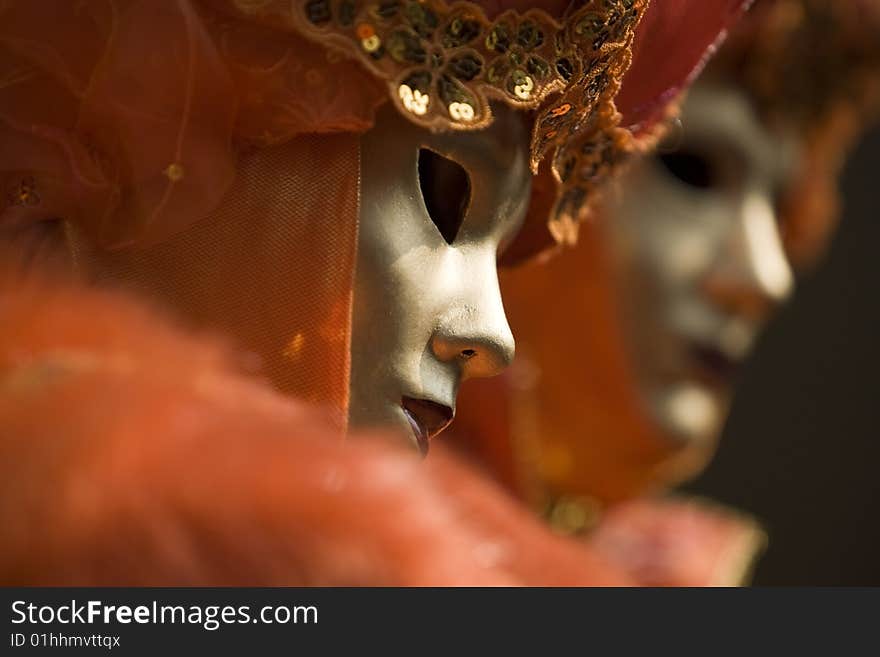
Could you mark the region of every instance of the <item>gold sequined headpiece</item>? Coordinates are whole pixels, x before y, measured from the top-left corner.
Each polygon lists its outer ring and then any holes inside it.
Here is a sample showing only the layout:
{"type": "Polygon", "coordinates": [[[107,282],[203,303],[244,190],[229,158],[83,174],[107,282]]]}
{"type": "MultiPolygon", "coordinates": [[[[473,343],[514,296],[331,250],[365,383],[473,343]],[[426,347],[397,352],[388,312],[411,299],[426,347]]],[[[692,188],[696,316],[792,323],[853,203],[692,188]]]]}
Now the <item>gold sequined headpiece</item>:
{"type": "Polygon", "coordinates": [[[490,100],[535,112],[530,157],[535,173],[545,155],[553,153],[552,172],[558,183],[557,197],[550,227],[561,241],[584,211],[587,196],[627,152],[631,134],[619,127],[620,117],[613,104],[631,60],[635,29],[651,0],[590,0],[572,5],[559,20],[542,10],[505,11],[491,21],[480,5],[464,1],[448,5],[441,0],[296,0],[292,3],[273,0],[231,0],[232,7],[258,21],[286,25],[318,44],[356,58],[377,77],[386,82],[392,102],[414,123],[432,130],[472,130],[486,127],[492,120],[490,100]]]}

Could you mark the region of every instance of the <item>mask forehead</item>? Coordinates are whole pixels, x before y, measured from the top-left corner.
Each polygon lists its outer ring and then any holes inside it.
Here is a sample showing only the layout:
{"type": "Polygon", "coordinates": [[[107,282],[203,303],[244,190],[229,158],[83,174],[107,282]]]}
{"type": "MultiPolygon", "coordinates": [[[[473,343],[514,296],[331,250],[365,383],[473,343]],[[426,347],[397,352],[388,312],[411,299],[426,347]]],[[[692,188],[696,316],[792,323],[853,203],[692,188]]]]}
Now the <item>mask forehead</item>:
{"type": "Polygon", "coordinates": [[[750,180],[778,187],[784,187],[794,175],[800,154],[799,141],[795,130],[771,129],[761,118],[746,91],[736,86],[725,85],[719,81],[699,83],[692,89],[683,108],[681,119],[686,143],[703,144],[723,152],[726,156],[737,159],[737,164],[747,172],[750,180]]]}

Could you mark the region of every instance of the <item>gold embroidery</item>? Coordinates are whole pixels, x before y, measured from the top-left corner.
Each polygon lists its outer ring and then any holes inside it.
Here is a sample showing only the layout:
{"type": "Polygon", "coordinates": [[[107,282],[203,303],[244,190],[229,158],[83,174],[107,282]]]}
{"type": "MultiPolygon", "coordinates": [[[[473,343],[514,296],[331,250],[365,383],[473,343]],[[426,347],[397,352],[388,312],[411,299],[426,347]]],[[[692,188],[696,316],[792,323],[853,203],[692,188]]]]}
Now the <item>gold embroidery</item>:
{"type": "Polygon", "coordinates": [[[40,198],[36,190],[36,183],[33,177],[28,176],[19,181],[10,192],[8,199],[11,205],[28,206],[34,206],[40,204],[40,198]]]}
{"type": "Polygon", "coordinates": [[[184,177],[185,173],[184,167],[179,163],[176,162],[169,165],[164,171],[164,173],[168,179],[172,182],[177,182],[181,181],[184,177]]]}
{"type": "Polygon", "coordinates": [[[552,155],[552,171],[559,185],[557,203],[551,217],[551,232],[566,241],[573,239],[575,223],[586,215],[586,202],[609,171],[626,158],[631,148],[630,132],[619,128],[620,117],[613,103],[630,62],[634,31],[651,0],[586,0],[559,22],[542,10],[506,11],[490,22],[480,6],[465,1],[448,4],[443,0],[293,0],[289,3],[278,0],[255,11],[262,20],[284,23],[324,47],[359,59],[374,75],[388,83],[391,101],[413,122],[431,130],[466,130],[483,128],[492,121],[490,101],[503,101],[518,108],[536,110],[529,161],[534,172],[545,155],[552,155]]]}

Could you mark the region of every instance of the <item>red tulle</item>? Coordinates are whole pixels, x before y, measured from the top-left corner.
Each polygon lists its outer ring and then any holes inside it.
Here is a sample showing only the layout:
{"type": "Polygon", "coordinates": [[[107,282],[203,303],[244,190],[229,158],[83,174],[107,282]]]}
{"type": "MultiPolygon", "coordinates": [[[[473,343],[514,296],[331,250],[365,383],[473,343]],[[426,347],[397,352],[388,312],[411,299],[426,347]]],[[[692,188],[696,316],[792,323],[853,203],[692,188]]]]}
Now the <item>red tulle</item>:
{"type": "Polygon", "coordinates": [[[699,72],[713,49],[726,35],[726,31],[734,25],[751,0],[653,0],[636,31],[632,63],[616,101],[618,109],[623,115],[622,125],[639,134],[649,131],[658,120],[662,119],[666,106],[685,89],[699,72]]]}

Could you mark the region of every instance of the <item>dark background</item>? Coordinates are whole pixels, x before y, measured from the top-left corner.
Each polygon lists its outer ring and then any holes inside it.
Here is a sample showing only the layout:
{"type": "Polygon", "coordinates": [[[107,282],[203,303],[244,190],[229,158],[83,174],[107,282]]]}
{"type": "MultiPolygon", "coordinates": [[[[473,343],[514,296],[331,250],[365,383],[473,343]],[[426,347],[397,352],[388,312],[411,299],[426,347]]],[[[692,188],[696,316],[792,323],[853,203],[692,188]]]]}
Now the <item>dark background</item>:
{"type": "Polygon", "coordinates": [[[702,477],[688,486],[688,491],[708,496],[756,515],[769,534],[769,546],[755,573],[755,585],[880,585],[880,325],[880,129],[875,129],[852,155],[842,180],[843,221],[826,257],[818,269],[802,281],[794,297],[769,326],[745,368],[717,458],[702,477]]]}

